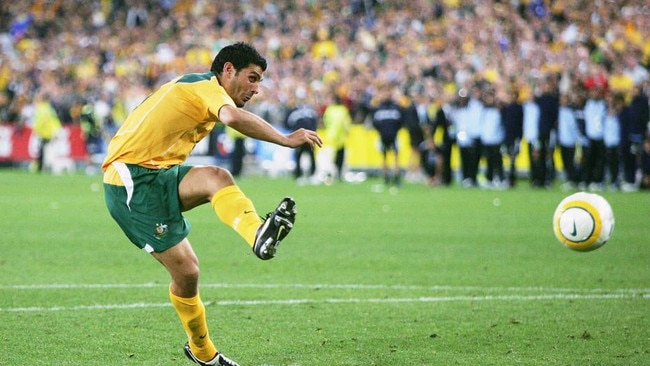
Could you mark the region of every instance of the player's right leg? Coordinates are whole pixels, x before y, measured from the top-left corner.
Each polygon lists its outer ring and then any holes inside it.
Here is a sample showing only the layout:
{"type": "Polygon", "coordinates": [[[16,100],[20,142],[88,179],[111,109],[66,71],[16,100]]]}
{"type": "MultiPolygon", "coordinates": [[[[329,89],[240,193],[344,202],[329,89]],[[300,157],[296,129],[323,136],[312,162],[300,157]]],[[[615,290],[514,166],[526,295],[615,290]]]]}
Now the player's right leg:
{"type": "Polygon", "coordinates": [[[164,251],[151,253],[168,271],[171,276],[171,283],[169,289],[169,296],[172,304],[175,308],[188,337],[190,346],[194,354],[200,359],[209,360],[215,357],[217,351],[209,336],[206,319],[205,307],[200,298],[198,289],[199,271],[198,260],[187,239],[183,239],[180,243],[164,251]]]}
{"type": "MultiPolygon", "coordinates": [[[[134,244],[150,253],[163,264],[170,274],[172,279],[169,289],[170,299],[189,338],[188,347],[197,360],[217,360],[225,358],[219,356],[208,332],[204,305],[199,296],[198,288],[199,270],[197,258],[187,239],[189,224],[182,215],[181,203],[174,197],[179,197],[178,182],[189,171],[188,167],[175,167],[168,169],[154,170],[124,164],[114,163],[104,178],[105,197],[109,211],[128,237],[134,244]]],[[[222,365],[225,363],[213,363],[206,361],[206,365],[222,365]]]]}
{"type": "Polygon", "coordinates": [[[202,366],[239,366],[239,364],[225,356],[221,353],[218,353],[214,358],[209,361],[202,361],[195,356],[190,347],[188,342],[184,347],[184,352],[187,358],[194,362],[194,363],[198,364],[202,366]]]}
{"type": "Polygon", "coordinates": [[[218,352],[210,337],[207,324],[205,307],[200,297],[198,289],[199,271],[198,260],[186,237],[178,244],[164,251],[151,253],[168,271],[172,278],[169,290],[170,299],[181,321],[183,327],[188,337],[188,342],[184,347],[184,352],[189,359],[200,365],[216,365],[237,366],[237,364],[218,352]]]}

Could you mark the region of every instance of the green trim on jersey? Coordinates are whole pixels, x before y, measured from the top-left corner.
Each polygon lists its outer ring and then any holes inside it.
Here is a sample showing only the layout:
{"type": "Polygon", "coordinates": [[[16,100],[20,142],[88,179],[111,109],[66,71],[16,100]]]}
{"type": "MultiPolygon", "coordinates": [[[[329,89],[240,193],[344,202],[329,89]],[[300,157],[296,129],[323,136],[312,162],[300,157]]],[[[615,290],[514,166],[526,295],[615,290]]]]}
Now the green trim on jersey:
{"type": "Polygon", "coordinates": [[[208,73],[194,73],[186,74],[180,77],[176,82],[177,83],[193,83],[203,81],[209,81],[212,77],[216,76],[211,72],[206,72],[208,73]]]}

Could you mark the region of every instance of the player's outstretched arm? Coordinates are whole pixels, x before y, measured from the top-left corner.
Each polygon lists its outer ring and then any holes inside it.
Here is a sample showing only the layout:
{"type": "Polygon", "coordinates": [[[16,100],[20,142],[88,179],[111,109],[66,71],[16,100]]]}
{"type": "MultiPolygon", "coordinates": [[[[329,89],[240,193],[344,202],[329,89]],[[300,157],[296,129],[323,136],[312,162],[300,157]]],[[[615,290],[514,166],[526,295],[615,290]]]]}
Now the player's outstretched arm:
{"type": "Polygon", "coordinates": [[[289,134],[285,135],[280,132],[269,123],[260,117],[248,111],[228,105],[225,105],[219,111],[219,118],[221,122],[245,135],[256,139],[265,141],[292,148],[307,144],[313,148],[316,146],[322,147],[322,140],[315,131],[304,129],[299,129],[289,134]]]}

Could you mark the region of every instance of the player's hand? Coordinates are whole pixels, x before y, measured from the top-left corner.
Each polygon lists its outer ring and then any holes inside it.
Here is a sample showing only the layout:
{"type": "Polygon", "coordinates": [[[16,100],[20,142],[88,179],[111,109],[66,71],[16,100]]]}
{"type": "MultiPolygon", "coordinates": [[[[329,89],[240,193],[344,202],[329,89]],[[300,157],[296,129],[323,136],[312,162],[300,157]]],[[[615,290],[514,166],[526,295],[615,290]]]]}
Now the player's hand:
{"type": "Polygon", "coordinates": [[[310,130],[302,128],[287,135],[287,146],[293,148],[301,146],[307,144],[313,149],[317,146],[322,148],[322,140],[315,131],[310,130]]]}

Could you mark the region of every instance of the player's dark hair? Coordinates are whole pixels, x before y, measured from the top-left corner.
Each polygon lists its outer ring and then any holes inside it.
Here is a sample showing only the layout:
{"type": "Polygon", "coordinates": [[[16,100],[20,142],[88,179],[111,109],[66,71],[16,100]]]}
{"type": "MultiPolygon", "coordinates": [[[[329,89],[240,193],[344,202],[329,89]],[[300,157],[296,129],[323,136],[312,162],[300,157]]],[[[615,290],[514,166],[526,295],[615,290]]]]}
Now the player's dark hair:
{"type": "Polygon", "coordinates": [[[226,62],[231,62],[237,71],[247,67],[252,64],[256,65],[262,68],[262,71],[265,71],[267,67],[267,62],[265,58],[261,56],[253,46],[244,42],[240,42],[227,46],[220,50],[213,60],[210,71],[215,74],[220,75],[226,62]]]}

